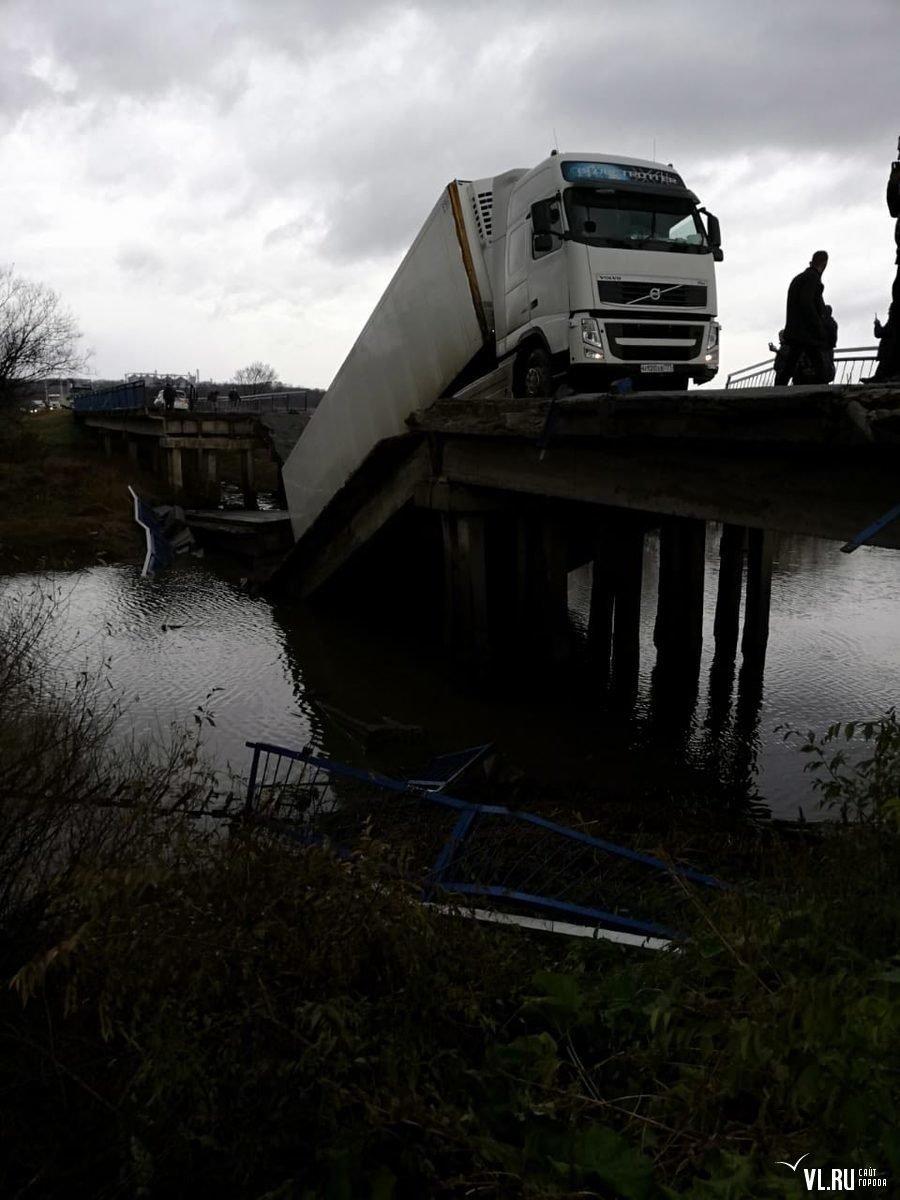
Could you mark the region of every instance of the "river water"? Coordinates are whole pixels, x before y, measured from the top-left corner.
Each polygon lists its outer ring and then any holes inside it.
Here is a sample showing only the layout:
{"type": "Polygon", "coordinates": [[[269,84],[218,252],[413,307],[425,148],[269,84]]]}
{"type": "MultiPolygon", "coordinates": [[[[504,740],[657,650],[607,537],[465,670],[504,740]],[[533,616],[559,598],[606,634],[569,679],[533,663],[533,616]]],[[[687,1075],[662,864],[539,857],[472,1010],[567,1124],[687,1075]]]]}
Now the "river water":
{"type": "MultiPolygon", "coordinates": [[[[816,816],[816,805],[799,751],[782,737],[785,723],[822,732],[832,721],[874,716],[897,702],[900,691],[900,553],[868,548],[843,556],[835,543],[786,536],[776,540],[770,642],[763,676],[710,677],[718,538],[708,537],[704,654],[697,686],[674,697],[662,694],[654,678],[652,637],[659,542],[650,536],[645,551],[642,667],[634,695],[607,697],[587,679],[519,682],[512,689],[473,683],[453,670],[439,651],[408,635],[305,606],[282,606],[251,595],[207,563],[185,560],[155,580],[144,580],[134,566],[100,567],[36,579],[21,575],[5,580],[2,595],[21,596],[37,584],[56,595],[55,635],[67,670],[103,667],[126,705],[119,731],[155,735],[189,721],[202,704],[216,722],[205,730],[206,747],[219,767],[247,771],[246,741],[257,739],[298,747],[310,743],[334,757],[365,763],[363,746],[320,706],[324,703],[369,723],[385,717],[424,729],[429,746],[440,751],[493,740],[508,766],[531,778],[619,796],[661,792],[696,803],[754,802],[779,817],[816,816]]],[[[570,609],[575,629],[586,623],[590,592],[587,569],[570,575],[570,609]]]]}

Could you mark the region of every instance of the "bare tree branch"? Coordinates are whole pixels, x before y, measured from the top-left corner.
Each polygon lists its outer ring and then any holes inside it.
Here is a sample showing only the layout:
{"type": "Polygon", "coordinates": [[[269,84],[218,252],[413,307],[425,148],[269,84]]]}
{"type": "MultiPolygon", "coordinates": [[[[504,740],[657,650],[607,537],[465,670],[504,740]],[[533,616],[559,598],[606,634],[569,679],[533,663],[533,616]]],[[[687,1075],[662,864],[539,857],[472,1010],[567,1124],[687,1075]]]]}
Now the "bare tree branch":
{"type": "Polygon", "coordinates": [[[235,371],[234,381],[239,384],[247,384],[270,385],[278,382],[278,374],[272,366],[259,360],[255,360],[248,365],[235,371]]]}
{"type": "Polygon", "coordinates": [[[82,336],[73,313],[63,307],[57,294],[45,284],[29,280],[15,274],[12,267],[0,267],[0,399],[8,398],[19,387],[39,380],[72,373],[83,367],[87,357],[78,344],[82,336]]]}

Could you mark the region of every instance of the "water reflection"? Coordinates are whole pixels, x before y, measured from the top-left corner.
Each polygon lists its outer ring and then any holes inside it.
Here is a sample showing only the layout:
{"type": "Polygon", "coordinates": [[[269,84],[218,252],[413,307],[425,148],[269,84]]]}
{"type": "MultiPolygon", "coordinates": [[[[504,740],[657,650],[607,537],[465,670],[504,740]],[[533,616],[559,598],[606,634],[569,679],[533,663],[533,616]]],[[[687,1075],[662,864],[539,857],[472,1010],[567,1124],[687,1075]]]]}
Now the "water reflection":
{"type": "MultiPolygon", "coordinates": [[[[550,680],[528,672],[511,689],[500,680],[489,686],[454,675],[437,647],[426,645],[411,631],[375,629],[363,614],[353,618],[303,606],[276,606],[247,594],[202,563],[181,564],[155,581],[142,580],[134,567],[98,568],[52,578],[61,598],[56,620],[70,669],[107,662],[111,681],[126,699],[125,729],[159,734],[173,721],[187,722],[211,690],[215,727],[208,730],[208,747],[219,763],[246,766],[245,741],[260,738],[296,746],[311,743],[334,757],[361,762],[362,745],[320,706],[329,704],[367,722],[383,717],[425,729],[430,746],[441,750],[493,739],[511,764],[536,779],[640,800],[661,789],[682,802],[751,805],[761,797],[777,815],[796,816],[798,804],[812,810],[802,759],[774,730],[783,722],[823,730],[833,719],[873,716],[897,700],[900,660],[897,639],[897,553],[864,548],[849,557],[834,545],[795,537],[776,540],[769,650],[765,671],[714,653],[712,622],[717,584],[718,538],[708,537],[703,652],[699,662],[666,671],[656,667],[652,646],[659,543],[649,536],[645,549],[639,664],[609,687],[590,668],[550,680]]],[[[575,629],[585,630],[590,602],[590,573],[581,570],[570,577],[570,605],[575,629]]],[[[21,576],[5,582],[5,594],[27,589],[29,581],[21,576]]]]}

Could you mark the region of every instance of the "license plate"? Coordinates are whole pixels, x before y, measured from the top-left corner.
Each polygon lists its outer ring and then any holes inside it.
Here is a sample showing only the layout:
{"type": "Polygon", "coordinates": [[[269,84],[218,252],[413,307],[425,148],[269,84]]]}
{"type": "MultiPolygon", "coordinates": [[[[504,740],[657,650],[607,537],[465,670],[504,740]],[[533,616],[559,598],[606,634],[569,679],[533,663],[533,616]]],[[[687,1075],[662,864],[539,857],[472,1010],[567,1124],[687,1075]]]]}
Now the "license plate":
{"type": "Polygon", "coordinates": [[[641,373],[652,374],[650,373],[667,374],[672,373],[674,368],[672,363],[643,363],[640,367],[641,373]]]}

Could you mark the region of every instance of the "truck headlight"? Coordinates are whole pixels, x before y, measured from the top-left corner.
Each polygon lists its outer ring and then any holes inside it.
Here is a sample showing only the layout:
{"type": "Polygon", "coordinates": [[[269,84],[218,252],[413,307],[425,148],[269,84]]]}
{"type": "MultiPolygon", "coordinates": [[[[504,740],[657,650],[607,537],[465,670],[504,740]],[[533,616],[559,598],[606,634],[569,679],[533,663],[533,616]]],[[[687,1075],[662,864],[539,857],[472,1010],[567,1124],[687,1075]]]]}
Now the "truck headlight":
{"type": "Polygon", "coordinates": [[[581,317],[581,332],[585,358],[596,360],[602,360],[604,356],[599,325],[597,319],[590,317],[581,317]]]}
{"type": "Polygon", "coordinates": [[[709,331],[707,345],[707,350],[712,350],[718,347],[720,327],[716,322],[712,322],[709,331]]]}

